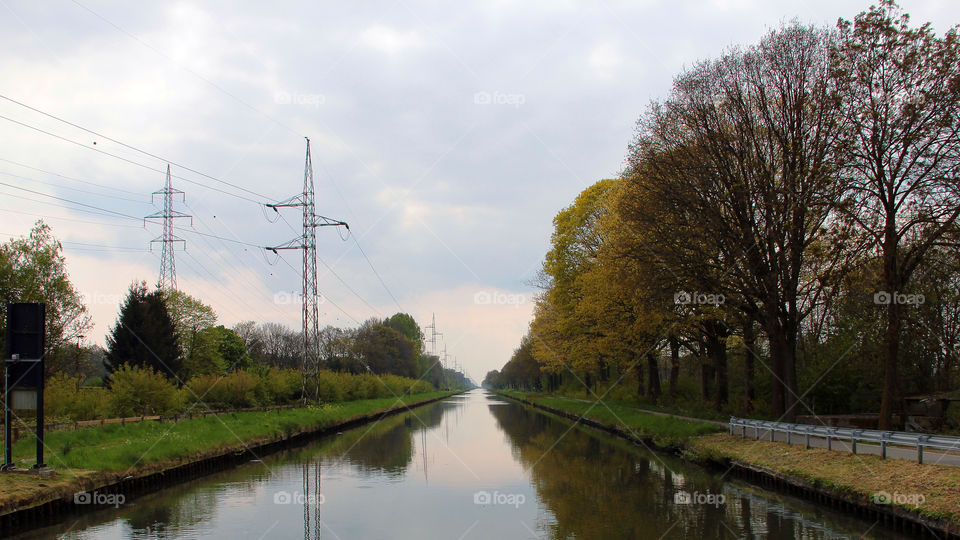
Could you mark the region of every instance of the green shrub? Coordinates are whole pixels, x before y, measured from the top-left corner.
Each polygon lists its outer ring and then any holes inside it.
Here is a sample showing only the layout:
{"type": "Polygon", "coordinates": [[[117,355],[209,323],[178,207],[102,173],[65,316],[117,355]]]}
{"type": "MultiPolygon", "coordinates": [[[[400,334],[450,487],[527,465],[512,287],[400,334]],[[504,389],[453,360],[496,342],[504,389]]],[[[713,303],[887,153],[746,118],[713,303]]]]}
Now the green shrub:
{"type": "Polygon", "coordinates": [[[69,377],[59,372],[46,380],[44,391],[44,401],[45,417],[66,419],[73,421],[104,418],[110,415],[109,393],[106,389],[97,387],[81,387],[77,389],[79,378],[69,377]]]}
{"type": "Polygon", "coordinates": [[[259,381],[257,376],[245,370],[238,370],[229,373],[223,377],[223,381],[219,385],[226,394],[223,399],[229,407],[236,408],[241,408],[256,407],[258,404],[256,397],[256,393],[259,381]]]}
{"type": "Polygon", "coordinates": [[[257,396],[262,403],[277,404],[287,404],[296,402],[300,398],[301,388],[301,376],[298,370],[290,369],[270,368],[260,372],[257,396]]]}
{"type": "Polygon", "coordinates": [[[167,414],[177,411],[180,406],[180,394],[174,384],[161,374],[149,367],[145,369],[140,367],[124,364],[110,376],[110,407],[113,414],[117,416],[167,414]]]}

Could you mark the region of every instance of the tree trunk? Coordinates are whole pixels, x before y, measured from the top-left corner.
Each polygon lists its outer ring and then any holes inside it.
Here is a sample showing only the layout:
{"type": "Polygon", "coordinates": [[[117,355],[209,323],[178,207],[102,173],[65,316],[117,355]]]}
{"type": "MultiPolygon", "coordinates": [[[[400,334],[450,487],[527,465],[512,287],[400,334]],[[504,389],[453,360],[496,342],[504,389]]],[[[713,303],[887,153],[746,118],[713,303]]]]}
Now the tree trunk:
{"type": "Polygon", "coordinates": [[[671,399],[675,399],[676,395],[679,373],[679,351],[680,347],[679,342],[675,337],[670,337],[670,343],[671,365],[669,383],[669,395],[671,399]]]}
{"type": "Polygon", "coordinates": [[[713,370],[710,364],[711,360],[707,352],[704,342],[701,341],[699,349],[700,372],[701,394],[701,398],[704,403],[710,403],[712,394],[711,389],[711,383],[713,379],[713,370]]]}
{"type": "Polygon", "coordinates": [[[725,336],[727,332],[723,323],[718,321],[707,324],[707,334],[706,338],[707,350],[716,384],[716,388],[714,394],[714,401],[713,405],[716,410],[721,410],[728,400],[727,355],[725,336]]]}
{"type": "Polygon", "coordinates": [[[902,323],[900,309],[895,298],[903,283],[898,271],[898,239],[895,214],[891,212],[886,217],[883,251],[884,265],[884,283],[886,287],[887,301],[887,325],[884,336],[885,343],[884,376],[883,390],[878,426],[882,430],[888,430],[893,428],[892,416],[897,396],[897,362],[899,351],[899,340],[902,323]]]}
{"type": "Polygon", "coordinates": [[[794,422],[799,409],[797,378],[796,359],[796,331],[788,331],[786,334],[786,342],[787,346],[785,350],[784,363],[784,397],[786,409],[784,419],[788,422],[794,422]]]}
{"type": "Polygon", "coordinates": [[[657,357],[658,356],[651,352],[646,353],[649,375],[648,394],[655,402],[660,396],[662,390],[657,357]]]}
{"type": "Polygon", "coordinates": [[[784,358],[786,346],[784,337],[776,324],[771,323],[767,325],[767,333],[770,353],[771,375],[771,396],[770,411],[775,420],[782,420],[785,412],[785,390],[783,378],[784,366],[784,358]]]}
{"type": "Polygon", "coordinates": [[[754,370],[754,357],[756,353],[756,334],[754,328],[753,321],[748,321],[744,324],[743,331],[745,354],[745,360],[744,364],[745,370],[744,377],[745,395],[744,416],[749,416],[752,411],[752,404],[755,396],[753,384],[754,370]]]}
{"type": "Polygon", "coordinates": [[[644,396],[644,382],[643,367],[642,362],[638,361],[634,363],[634,369],[636,370],[637,384],[637,396],[644,396]]]}
{"type": "Polygon", "coordinates": [[[897,397],[897,361],[899,350],[899,337],[902,323],[899,311],[899,306],[893,302],[891,292],[891,302],[888,306],[887,327],[885,332],[886,352],[884,362],[884,381],[878,429],[883,430],[893,429],[893,412],[897,397]]]}

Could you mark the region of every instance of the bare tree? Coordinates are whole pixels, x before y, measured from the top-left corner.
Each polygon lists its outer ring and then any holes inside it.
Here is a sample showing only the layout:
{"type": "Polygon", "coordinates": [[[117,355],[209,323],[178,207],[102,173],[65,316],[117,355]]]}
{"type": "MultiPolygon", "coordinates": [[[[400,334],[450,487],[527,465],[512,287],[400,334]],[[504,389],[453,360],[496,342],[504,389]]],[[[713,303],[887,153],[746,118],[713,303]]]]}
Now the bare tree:
{"type": "Polygon", "coordinates": [[[849,124],[849,136],[843,149],[849,158],[845,171],[849,190],[844,207],[847,217],[858,226],[865,244],[883,263],[883,288],[874,299],[886,309],[884,383],[880,414],[880,429],[890,428],[898,391],[898,360],[904,307],[900,301],[917,267],[934,247],[943,242],[956,226],[960,210],[960,47],[956,27],[939,39],[928,24],[911,30],[908,17],[892,1],[887,0],[856,17],[855,22],[839,21],[840,37],[832,72],[842,97],[842,111],[849,124]]]}

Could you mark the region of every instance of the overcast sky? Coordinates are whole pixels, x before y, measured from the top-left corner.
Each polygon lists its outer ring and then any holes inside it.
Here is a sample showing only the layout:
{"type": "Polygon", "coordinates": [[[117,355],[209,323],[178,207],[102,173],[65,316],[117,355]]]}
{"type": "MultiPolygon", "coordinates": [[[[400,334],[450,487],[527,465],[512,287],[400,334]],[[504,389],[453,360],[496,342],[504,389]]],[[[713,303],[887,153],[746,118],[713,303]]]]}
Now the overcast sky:
{"type": "MultiPolygon", "coordinates": [[[[619,174],[635,122],[650,101],[664,96],[680,70],[731,45],[755,43],[769,28],[791,19],[830,26],[866,8],[870,3],[844,0],[595,1],[367,2],[48,2],[0,0],[0,94],[163,158],[157,160],[0,98],[0,240],[26,234],[37,217],[44,219],[63,243],[72,282],[87,299],[97,327],[86,339],[102,344],[132,280],[157,281],[160,246],[148,247],[161,230],[137,218],[158,211],[149,194],[163,186],[166,159],[239,187],[224,184],[173,165],[174,187],[185,191],[186,203],[175,206],[194,218],[178,223],[187,250],[175,253],[179,288],[212,305],[226,326],[247,319],[282,322],[299,329],[300,254],[289,250],[279,259],[257,247],[282,243],[297,235],[301,216],[291,208],[277,221],[257,203],[284,199],[302,190],[305,136],[312,140],[317,213],[349,222],[356,242],[327,227],[317,231],[322,323],[351,327],[372,316],[386,317],[402,309],[426,326],[435,312],[441,342],[476,381],[505,362],[527,328],[532,312],[533,280],[548,247],[553,216],[590,183],[619,174]],[[386,283],[384,288],[356,246],[363,248],[386,283]]],[[[952,0],[903,0],[915,23],[929,20],[941,32],[960,21],[960,4],[952,0]]]]}

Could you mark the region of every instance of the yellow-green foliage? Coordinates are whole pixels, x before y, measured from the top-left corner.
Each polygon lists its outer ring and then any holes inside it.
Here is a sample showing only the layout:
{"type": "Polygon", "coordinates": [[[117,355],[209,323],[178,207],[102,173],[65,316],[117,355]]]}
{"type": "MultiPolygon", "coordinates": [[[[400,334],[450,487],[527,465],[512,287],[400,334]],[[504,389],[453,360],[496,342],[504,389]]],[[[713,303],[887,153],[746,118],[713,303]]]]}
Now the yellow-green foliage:
{"type": "Polygon", "coordinates": [[[109,413],[109,392],[101,387],[80,387],[78,391],[79,378],[71,377],[61,373],[51,377],[46,381],[44,391],[44,400],[45,416],[58,419],[68,419],[72,421],[107,417],[109,413]]]}
{"type": "Polygon", "coordinates": [[[257,398],[257,388],[262,384],[262,380],[254,374],[247,371],[234,371],[222,376],[212,375],[203,375],[190,379],[184,388],[186,401],[190,403],[204,403],[206,408],[247,408],[261,405],[257,398]]]}
{"type": "Polygon", "coordinates": [[[179,410],[181,402],[180,395],[175,386],[165,377],[151,368],[143,368],[124,364],[110,376],[110,402],[113,413],[118,416],[169,414],[179,410]]]}
{"type": "Polygon", "coordinates": [[[274,367],[262,374],[260,383],[258,387],[258,399],[261,399],[264,403],[277,404],[283,404],[295,402],[300,397],[301,387],[301,376],[299,371],[291,369],[282,369],[274,367]]]}
{"type": "MultiPolygon", "coordinates": [[[[298,370],[276,368],[232,371],[224,375],[207,374],[193,377],[180,390],[161,374],[152,370],[124,365],[109,378],[109,388],[77,388],[77,379],[58,374],[48,379],[45,396],[47,418],[77,420],[125,416],[168,414],[184,410],[186,406],[198,409],[224,409],[249,408],[297,403],[301,396],[301,375],[298,370]]],[[[430,383],[393,375],[354,374],[322,370],[308,388],[308,396],[312,396],[319,385],[319,401],[326,403],[393,397],[435,391],[430,383]]]]}

